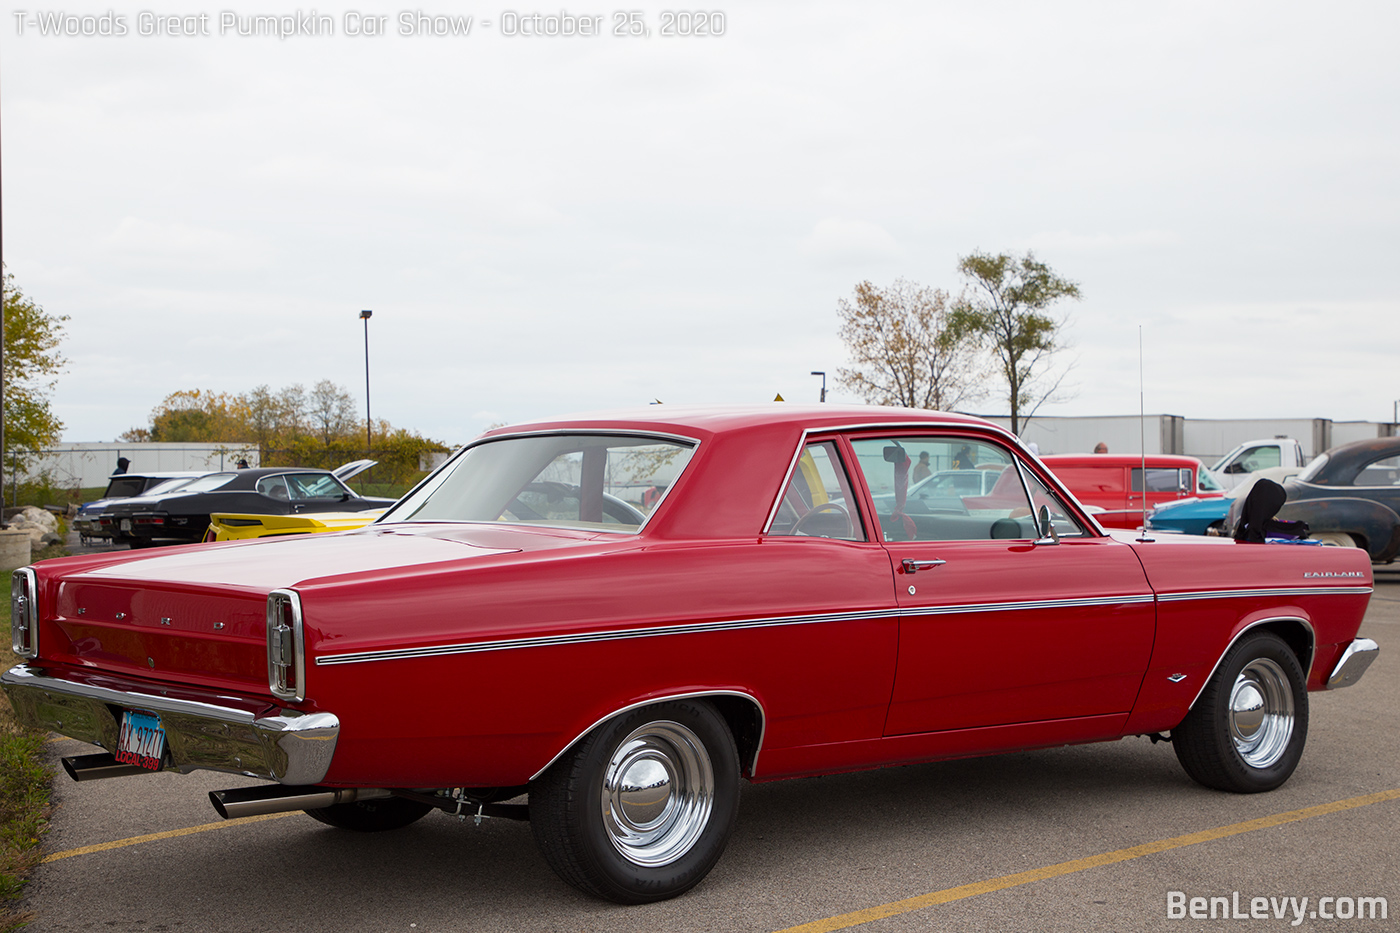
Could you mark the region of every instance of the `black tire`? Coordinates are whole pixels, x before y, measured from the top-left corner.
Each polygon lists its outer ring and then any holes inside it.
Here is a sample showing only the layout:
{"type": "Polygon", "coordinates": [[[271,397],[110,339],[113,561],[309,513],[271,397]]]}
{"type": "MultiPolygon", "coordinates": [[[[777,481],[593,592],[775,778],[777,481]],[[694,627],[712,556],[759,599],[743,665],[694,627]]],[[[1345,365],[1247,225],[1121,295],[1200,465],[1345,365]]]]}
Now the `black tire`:
{"type": "Polygon", "coordinates": [[[398,797],[388,797],[335,805],[323,808],[303,810],[305,814],[320,822],[337,828],[360,832],[377,832],[398,829],[414,823],[435,808],[429,804],[398,797]]]}
{"type": "Polygon", "coordinates": [[[1308,700],[1305,675],[1295,655],[1284,641],[1268,631],[1244,635],[1230,650],[1182,723],[1172,731],[1173,747],[1182,766],[1193,779],[1208,787],[1242,793],[1254,793],[1274,790],[1288,780],[1301,758],[1308,728],[1308,700]]]}
{"type": "Polygon", "coordinates": [[[677,896],[702,881],[718,860],[734,827],[738,807],[739,763],[735,742],[727,723],[710,704],[699,699],[664,702],[626,713],[597,727],[530,786],[531,831],[546,862],[566,882],[589,894],[626,904],[653,902],[677,896]]]}

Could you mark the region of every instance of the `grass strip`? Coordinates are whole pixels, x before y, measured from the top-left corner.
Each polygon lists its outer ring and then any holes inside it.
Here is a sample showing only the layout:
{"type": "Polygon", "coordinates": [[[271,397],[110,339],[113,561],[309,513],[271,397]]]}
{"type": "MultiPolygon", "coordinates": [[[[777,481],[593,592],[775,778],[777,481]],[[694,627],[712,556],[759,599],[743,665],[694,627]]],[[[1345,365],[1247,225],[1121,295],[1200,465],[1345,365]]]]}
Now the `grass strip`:
{"type": "MultiPolygon", "coordinates": [[[[29,874],[42,859],[41,838],[47,829],[50,812],[50,790],[53,773],[46,763],[46,732],[25,727],[19,723],[6,696],[0,690],[0,933],[12,933],[33,918],[31,913],[19,909],[18,903],[29,874]]],[[[34,553],[33,561],[68,555],[65,547],[50,547],[34,553]]],[[[24,660],[6,649],[0,656],[0,667],[7,668],[24,660]]],[[[8,604],[11,578],[9,573],[0,573],[4,578],[8,604]]]]}
{"type": "MultiPolygon", "coordinates": [[[[40,840],[48,825],[52,772],[46,764],[44,748],[46,736],[43,732],[25,728],[16,719],[7,698],[0,692],[0,933],[16,930],[32,917],[16,907],[29,873],[42,859],[40,840]]],[[[10,654],[11,662],[22,660],[10,654]]]]}

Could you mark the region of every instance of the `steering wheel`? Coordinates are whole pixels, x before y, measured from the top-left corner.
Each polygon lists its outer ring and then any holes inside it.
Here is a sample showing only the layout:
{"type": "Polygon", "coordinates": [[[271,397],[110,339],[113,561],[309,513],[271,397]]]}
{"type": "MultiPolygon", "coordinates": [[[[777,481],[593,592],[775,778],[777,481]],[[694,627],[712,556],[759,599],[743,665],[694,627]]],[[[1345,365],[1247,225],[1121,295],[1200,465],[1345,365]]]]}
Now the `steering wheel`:
{"type": "Polygon", "coordinates": [[[827,502],[817,506],[798,519],[791,529],[791,534],[805,534],[802,527],[815,516],[828,512],[836,512],[845,520],[845,537],[850,536],[852,526],[849,513],[846,508],[834,502],[827,502]]]}

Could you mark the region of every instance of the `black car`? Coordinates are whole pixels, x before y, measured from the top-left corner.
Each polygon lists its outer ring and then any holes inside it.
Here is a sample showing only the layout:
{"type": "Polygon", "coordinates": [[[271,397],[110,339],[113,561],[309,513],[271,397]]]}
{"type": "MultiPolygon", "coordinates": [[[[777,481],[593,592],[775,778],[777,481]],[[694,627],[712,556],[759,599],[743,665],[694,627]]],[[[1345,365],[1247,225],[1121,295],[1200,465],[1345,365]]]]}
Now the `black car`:
{"type": "Polygon", "coordinates": [[[197,477],[204,475],[209,471],[180,471],[176,472],[155,472],[115,474],[110,477],[107,488],[99,499],[81,505],[73,521],[73,526],[79,533],[81,542],[86,545],[90,539],[111,537],[109,533],[100,526],[101,515],[112,505],[114,500],[146,495],[163,494],[188,483],[197,477]]]}
{"type": "Polygon", "coordinates": [[[363,460],[347,464],[334,471],[289,467],[258,468],[212,473],[195,480],[168,495],[134,497],[113,502],[101,517],[101,527],[116,542],[125,542],[135,549],[159,543],[200,542],[215,512],[267,514],[288,514],[306,512],[353,512],[392,506],[393,499],[359,496],[342,481],[376,462],[363,460]]]}
{"type": "MultiPolygon", "coordinates": [[[[1313,460],[1302,474],[1283,483],[1288,500],[1276,516],[1282,520],[1299,520],[1307,523],[1312,537],[1327,543],[1366,549],[1374,563],[1391,563],[1400,553],[1400,437],[1383,437],[1344,444],[1330,449],[1313,460]]],[[[1238,520],[1241,500],[1236,500],[1226,519],[1227,529],[1232,529],[1238,520]]]]}

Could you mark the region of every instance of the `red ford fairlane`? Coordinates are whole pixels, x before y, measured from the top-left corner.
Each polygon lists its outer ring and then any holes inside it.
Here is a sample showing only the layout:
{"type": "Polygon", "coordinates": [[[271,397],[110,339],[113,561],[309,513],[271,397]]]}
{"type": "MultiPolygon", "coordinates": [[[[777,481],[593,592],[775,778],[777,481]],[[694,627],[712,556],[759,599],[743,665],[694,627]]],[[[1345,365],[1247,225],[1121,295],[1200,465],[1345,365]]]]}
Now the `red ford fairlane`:
{"type": "Polygon", "coordinates": [[[774,406],[682,410],[668,405],[497,429],[470,444],[374,523],[357,531],[53,560],[14,573],[12,645],[27,661],[2,676],[22,720],[107,749],[64,761],[75,779],[206,768],[275,782],[210,795],[225,816],[299,810],[330,826],[362,831],[401,828],[431,812],[528,819],[544,858],[564,880],[589,893],[627,903],[673,897],[701,881],[720,856],[737,818],[738,784],[1141,735],[1169,737],[1184,770],[1203,785],[1233,792],[1269,791],[1286,781],[1303,755],[1310,693],[1355,683],[1379,649],[1357,633],[1373,587],[1364,551],[1106,531],[1010,433],[978,419],[909,409],[774,406]],[[911,467],[926,455],[934,473],[973,464],[999,474],[992,493],[954,488],[910,504],[911,467]]]}

